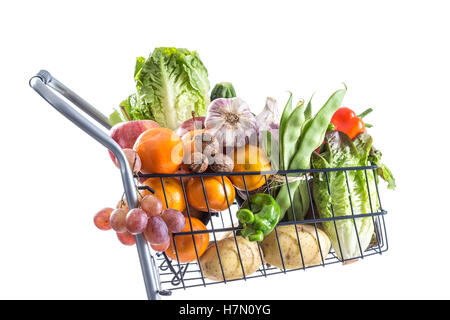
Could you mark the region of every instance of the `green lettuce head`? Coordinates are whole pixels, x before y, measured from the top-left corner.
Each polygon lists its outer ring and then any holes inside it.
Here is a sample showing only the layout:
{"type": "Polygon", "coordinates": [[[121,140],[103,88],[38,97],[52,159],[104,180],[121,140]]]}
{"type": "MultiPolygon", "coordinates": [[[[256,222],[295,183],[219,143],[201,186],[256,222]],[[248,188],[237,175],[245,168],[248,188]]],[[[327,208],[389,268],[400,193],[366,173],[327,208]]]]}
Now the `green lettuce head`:
{"type": "MultiPolygon", "coordinates": [[[[354,215],[367,214],[380,211],[375,181],[378,177],[374,174],[373,170],[349,170],[347,171],[334,171],[328,172],[328,180],[325,172],[314,173],[313,186],[313,194],[320,218],[349,217],[346,219],[323,222],[324,228],[332,243],[333,248],[340,260],[347,260],[360,257],[362,253],[368,248],[374,233],[373,217],[351,218],[353,210],[354,215]]],[[[359,134],[353,141],[344,133],[337,131],[329,131],[325,137],[325,143],[321,148],[320,153],[313,153],[312,164],[315,169],[364,166],[369,166],[372,144],[372,137],[366,133],[359,134]]],[[[391,185],[396,183],[388,181],[391,185]]],[[[383,179],[384,176],[377,172],[383,179]]]]}
{"type": "Polygon", "coordinates": [[[204,116],[209,102],[209,83],[207,70],[196,52],[183,49],[161,47],[155,49],[148,58],[138,57],[135,69],[136,93],[132,95],[121,103],[121,116],[116,110],[111,116],[111,120],[116,123],[128,119],[123,111],[123,107],[127,112],[130,120],[150,119],[156,121],[162,126],[174,130],[184,121],[192,117],[192,110],[198,116],[204,116]]]}

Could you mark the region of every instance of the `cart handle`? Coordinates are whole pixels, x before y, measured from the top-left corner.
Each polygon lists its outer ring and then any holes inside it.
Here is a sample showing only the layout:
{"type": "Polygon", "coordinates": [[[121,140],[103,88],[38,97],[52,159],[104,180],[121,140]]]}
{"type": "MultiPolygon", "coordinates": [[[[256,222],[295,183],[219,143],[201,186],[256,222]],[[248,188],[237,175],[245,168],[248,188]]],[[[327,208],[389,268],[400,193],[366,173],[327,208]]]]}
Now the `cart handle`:
{"type": "MultiPolygon", "coordinates": [[[[29,84],[38,94],[58,111],[77,126],[93,138],[112,152],[118,161],[127,202],[130,209],[138,207],[138,197],[132,171],[129,163],[121,147],[108,135],[87,119],[61,98],[48,88],[49,87],[53,89],[106,128],[110,130],[111,126],[108,118],[79,96],[56,79],[47,71],[42,70],[30,79],[29,84]]],[[[148,298],[152,300],[160,299],[158,287],[160,284],[158,280],[158,275],[153,257],[149,250],[147,243],[141,234],[135,235],[136,243],[148,298]]]]}

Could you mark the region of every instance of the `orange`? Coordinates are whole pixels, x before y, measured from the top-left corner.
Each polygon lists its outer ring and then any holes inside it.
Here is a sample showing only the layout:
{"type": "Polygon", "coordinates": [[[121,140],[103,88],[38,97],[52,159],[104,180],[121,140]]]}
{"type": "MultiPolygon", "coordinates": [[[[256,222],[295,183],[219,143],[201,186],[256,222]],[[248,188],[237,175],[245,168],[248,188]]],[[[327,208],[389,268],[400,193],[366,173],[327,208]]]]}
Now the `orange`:
{"type": "MultiPolygon", "coordinates": [[[[171,208],[177,210],[181,212],[186,208],[186,204],[183,191],[181,184],[178,179],[172,178],[163,178],[164,190],[160,178],[149,178],[142,184],[151,188],[155,191],[154,195],[159,198],[163,205],[163,209],[171,208]],[[165,197],[166,195],[168,207],[166,204],[165,197]],[[163,195],[165,191],[165,196],[163,195]]],[[[140,193],[144,196],[152,193],[148,190],[144,190],[140,193]]]]}
{"type": "Polygon", "coordinates": [[[142,163],[141,172],[145,174],[154,173],[170,174],[176,172],[183,160],[183,145],[180,137],[173,131],[167,128],[157,127],[143,132],[135,142],[134,149],[140,157],[142,163]]]}
{"type": "MultiPolygon", "coordinates": [[[[169,248],[165,251],[166,255],[173,260],[177,261],[177,254],[180,263],[190,262],[196,260],[197,260],[197,253],[199,258],[206,250],[208,246],[209,240],[209,233],[201,233],[199,234],[195,234],[194,237],[190,234],[182,235],[177,235],[174,237],[170,236],[170,244],[169,248]],[[175,238],[175,246],[174,243],[173,238],[175,238]]],[[[200,231],[207,230],[206,227],[199,219],[192,217],[190,219],[186,217],[186,222],[185,227],[181,232],[185,232],[200,231]],[[190,228],[192,223],[192,229],[190,228]]]]}
{"type": "Polygon", "coordinates": [[[222,211],[227,209],[229,204],[231,205],[235,199],[235,190],[231,182],[227,177],[223,177],[225,184],[225,189],[220,176],[207,176],[203,177],[203,181],[205,192],[204,192],[201,179],[200,177],[195,177],[190,180],[187,185],[186,190],[189,205],[200,211],[207,212],[208,208],[205,198],[205,193],[208,200],[209,211],[214,212],[222,211]],[[224,194],[226,189],[226,195],[224,194]],[[228,203],[226,197],[228,197],[228,203]]]}
{"type": "MultiPolygon", "coordinates": [[[[234,156],[234,167],[233,172],[251,172],[270,171],[271,167],[270,162],[267,158],[263,150],[256,146],[252,145],[247,145],[236,150],[234,156]]],[[[245,175],[245,182],[243,176],[234,175],[229,177],[236,188],[241,190],[245,190],[245,184],[246,183],[248,191],[254,190],[264,185],[269,175],[245,175]]]]}

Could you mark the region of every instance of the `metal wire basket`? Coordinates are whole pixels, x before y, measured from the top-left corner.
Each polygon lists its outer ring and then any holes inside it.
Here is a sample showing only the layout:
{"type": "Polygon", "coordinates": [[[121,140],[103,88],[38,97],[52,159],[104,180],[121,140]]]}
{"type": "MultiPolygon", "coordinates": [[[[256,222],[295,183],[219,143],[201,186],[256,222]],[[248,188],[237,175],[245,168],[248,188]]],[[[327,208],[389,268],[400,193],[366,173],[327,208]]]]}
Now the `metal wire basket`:
{"type": "MultiPolygon", "coordinates": [[[[362,214],[354,214],[352,209],[352,215],[342,217],[318,218],[315,208],[309,183],[312,174],[322,172],[328,177],[330,171],[341,171],[346,172],[354,170],[364,172],[367,181],[367,172],[371,171],[375,174],[376,166],[363,167],[299,170],[227,173],[177,174],[160,174],[142,175],[138,177],[153,178],[159,178],[164,191],[164,178],[169,178],[179,179],[188,206],[185,187],[182,178],[193,177],[200,177],[204,193],[197,196],[204,197],[209,209],[209,201],[204,185],[203,176],[217,176],[222,178],[222,184],[225,184],[222,177],[233,175],[242,176],[245,187],[245,194],[249,197],[249,192],[245,177],[251,175],[261,175],[265,176],[266,192],[270,193],[271,188],[268,182],[267,175],[281,175],[285,177],[293,212],[294,210],[288,182],[288,175],[304,176],[307,182],[310,205],[311,211],[305,220],[295,221],[295,213],[293,221],[287,221],[279,222],[274,230],[277,239],[279,252],[283,266],[283,269],[263,263],[257,272],[249,275],[242,269],[242,278],[227,280],[223,270],[223,266],[220,258],[221,254],[219,249],[217,252],[223,279],[222,281],[214,281],[206,279],[200,266],[200,260],[198,254],[195,261],[184,263],[168,258],[165,253],[156,253],[161,283],[166,292],[174,290],[216,284],[261,277],[328,265],[338,263],[349,263],[376,254],[381,254],[388,249],[387,237],[384,216],[387,212],[381,208],[381,203],[378,191],[378,185],[375,178],[375,187],[379,205],[378,210],[362,214]],[[287,225],[307,224],[313,226],[317,235],[321,222],[331,221],[335,223],[339,220],[352,220],[371,217],[375,228],[374,236],[369,248],[363,251],[359,242],[360,255],[347,259],[340,259],[333,249],[325,256],[321,254],[321,263],[308,266],[303,259],[301,242],[297,236],[297,243],[300,253],[300,268],[287,269],[284,265],[284,254],[280,246],[277,230],[280,226],[287,225]]],[[[218,238],[223,239],[225,234],[234,238],[238,254],[240,265],[243,265],[238,243],[235,238],[243,227],[237,226],[235,212],[244,200],[238,198],[235,202],[231,204],[227,210],[219,213],[209,211],[206,213],[208,230],[202,231],[181,232],[172,234],[173,243],[178,236],[191,236],[197,251],[194,235],[200,233],[209,233],[211,241],[217,248],[218,238]]],[[[258,248],[261,261],[265,261],[259,242],[258,248]]],[[[227,201],[228,195],[224,187],[227,201]]],[[[318,244],[320,248],[320,239],[318,244]]],[[[190,215],[188,211],[189,220],[190,215]]]]}
{"type": "MultiPolygon", "coordinates": [[[[41,71],[30,79],[30,86],[49,103],[81,129],[110,150],[118,160],[127,202],[130,209],[138,205],[138,189],[144,189],[149,187],[139,185],[137,181],[143,178],[159,178],[161,183],[167,207],[168,201],[164,184],[164,178],[172,178],[180,181],[186,203],[188,220],[192,224],[186,193],[184,178],[198,177],[202,183],[203,194],[197,195],[204,198],[208,210],[203,216],[203,220],[208,230],[173,233],[172,240],[176,245],[176,237],[192,236],[196,257],[195,261],[180,263],[179,254],[175,246],[176,259],[171,259],[164,253],[151,251],[143,235],[135,235],[137,249],[140,261],[148,298],[153,300],[159,299],[161,295],[169,295],[175,290],[256,278],[338,263],[346,263],[388,251],[388,243],[384,217],[387,213],[382,207],[376,178],[374,181],[375,189],[378,204],[376,208],[372,207],[371,194],[368,179],[368,172],[372,172],[376,177],[376,166],[323,169],[226,173],[215,173],[151,174],[134,176],[127,160],[120,146],[103,131],[89,121],[53,91],[57,92],[106,128],[111,128],[108,118],[52,76],[46,71],[41,71]],[[224,177],[234,175],[242,176],[245,188],[243,195],[249,199],[250,193],[247,187],[246,178],[250,175],[263,175],[265,179],[265,192],[270,193],[272,188],[266,176],[276,175],[284,177],[287,185],[292,212],[295,212],[288,180],[290,176],[303,177],[306,181],[310,205],[310,212],[304,220],[297,221],[293,213],[293,221],[283,221],[278,223],[274,230],[282,264],[281,268],[264,263],[264,256],[259,242],[257,243],[259,255],[262,262],[261,267],[254,274],[245,274],[241,255],[236,238],[242,228],[237,223],[235,213],[244,200],[238,196],[232,204],[224,187],[228,209],[221,212],[211,212],[203,178],[210,176],[218,176],[225,186],[224,177]],[[347,259],[339,259],[335,250],[331,249],[327,255],[320,250],[320,263],[308,266],[303,259],[301,242],[297,233],[297,242],[300,254],[299,268],[285,268],[284,254],[281,248],[277,230],[280,226],[306,224],[312,226],[317,236],[323,222],[333,222],[335,226],[338,220],[352,220],[357,234],[355,219],[371,217],[375,232],[372,241],[367,250],[361,250],[359,236],[357,239],[361,255],[347,259]],[[369,212],[354,214],[351,196],[349,198],[352,215],[344,216],[334,216],[333,204],[331,204],[332,217],[322,219],[318,217],[313,199],[310,183],[313,174],[322,173],[326,178],[329,194],[333,197],[330,191],[329,174],[334,171],[344,171],[348,190],[350,196],[347,172],[354,171],[364,172],[371,209],[369,212]],[[217,281],[207,279],[202,270],[198,253],[195,235],[208,232],[211,242],[216,248],[223,280],[217,281]],[[229,236],[234,239],[242,272],[242,278],[227,279],[224,272],[220,251],[217,246],[218,240],[229,236]]],[[[338,236],[339,251],[341,250],[338,236]]],[[[322,244],[318,241],[319,249],[322,244]]]]}

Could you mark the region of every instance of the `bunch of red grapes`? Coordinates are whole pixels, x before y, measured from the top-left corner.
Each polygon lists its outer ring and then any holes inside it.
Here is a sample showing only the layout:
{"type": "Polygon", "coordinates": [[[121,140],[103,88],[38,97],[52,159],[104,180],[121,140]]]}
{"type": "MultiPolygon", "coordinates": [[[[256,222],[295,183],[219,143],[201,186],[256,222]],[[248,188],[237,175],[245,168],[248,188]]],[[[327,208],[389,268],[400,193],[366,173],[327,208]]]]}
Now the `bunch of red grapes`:
{"type": "Polygon", "coordinates": [[[101,230],[108,230],[113,229],[121,243],[125,245],[135,245],[135,235],[142,233],[153,249],[161,252],[167,250],[170,245],[170,233],[176,233],[180,232],[184,229],[186,221],[184,215],[179,211],[170,208],[163,210],[163,204],[155,195],[148,195],[140,199],[139,208],[129,210],[125,201],[121,200],[115,209],[111,208],[102,208],[94,217],[94,224],[101,230]]]}

